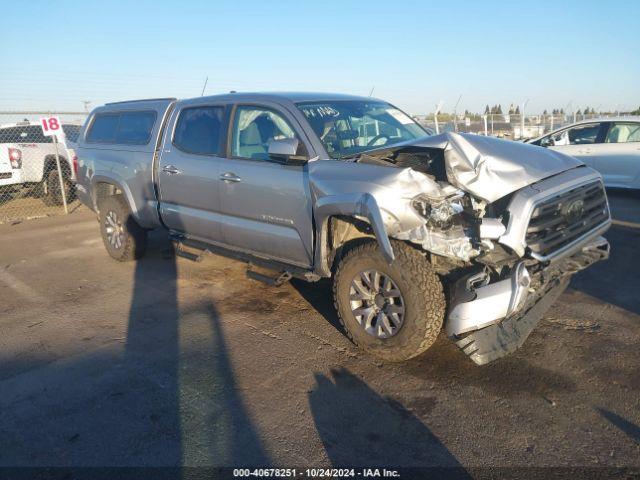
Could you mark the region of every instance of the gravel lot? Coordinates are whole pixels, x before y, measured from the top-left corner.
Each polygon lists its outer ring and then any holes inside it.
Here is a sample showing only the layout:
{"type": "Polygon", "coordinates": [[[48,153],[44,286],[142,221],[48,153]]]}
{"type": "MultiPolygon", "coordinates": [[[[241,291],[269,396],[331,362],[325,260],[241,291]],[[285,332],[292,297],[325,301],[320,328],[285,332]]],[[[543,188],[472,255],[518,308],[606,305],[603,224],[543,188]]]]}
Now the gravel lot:
{"type": "Polygon", "coordinates": [[[199,264],[172,257],[162,231],[153,235],[149,254],[138,263],[114,263],[105,253],[94,216],[85,209],[67,217],[46,218],[0,228],[0,466],[249,466],[459,466],[472,473],[478,466],[629,466],[640,468],[640,375],[638,347],[640,332],[640,196],[611,193],[616,223],[608,234],[613,250],[611,259],[579,274],[519,352],[486,367],[477,367],[443,336],[425,355],[404,364],[384,364],[361,353],[340,331],[331,305],[329,284],[310,285],[299,281],[275,289],[246,278],[244,264],[211,255],[199,264]]]}

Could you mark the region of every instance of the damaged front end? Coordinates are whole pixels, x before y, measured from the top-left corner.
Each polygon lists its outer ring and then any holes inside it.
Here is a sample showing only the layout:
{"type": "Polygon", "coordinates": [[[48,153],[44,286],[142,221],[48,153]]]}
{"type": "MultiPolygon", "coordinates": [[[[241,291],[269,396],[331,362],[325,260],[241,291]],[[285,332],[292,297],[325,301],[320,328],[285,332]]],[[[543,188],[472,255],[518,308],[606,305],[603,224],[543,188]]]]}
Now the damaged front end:
{"type": "Polygon", "coordinates": [[[609,256],[609,245],[602,235],[611,223],[606,196],[600,175],[575,159],[542,148],[484,137],[448,133],[415,142],[367,152],[350,161],[313,162],[309,169],[315,205],[314,214],[319,235],[316,251],[316,268],[322,277],[329,274],[325,223],[334,215],[352,215],[369,225],[388,261],[393,259],[389,238],[412,242],[429,254],[432,263],[451,291],[445,327],[448,335],[476,364],[485,364],[517,349],[567,285],[571,275],[609,256]]]}
{"type": "Polygon", "coordinates": [[[466,276],[456,282],[453,287],[452,304],[450,308],[446,328],[447,334],[478,365],[486,364],[514,351],[521,346],[549,308],[563,292],[566,288],[572,275],[609,256],[609,243],[602,237],[596,237],[581,247],[580,251],[558,262],[548,266],[536,261],[522,261],[513,266],[503,280],[491,281],[489,271],[466,276]]]}

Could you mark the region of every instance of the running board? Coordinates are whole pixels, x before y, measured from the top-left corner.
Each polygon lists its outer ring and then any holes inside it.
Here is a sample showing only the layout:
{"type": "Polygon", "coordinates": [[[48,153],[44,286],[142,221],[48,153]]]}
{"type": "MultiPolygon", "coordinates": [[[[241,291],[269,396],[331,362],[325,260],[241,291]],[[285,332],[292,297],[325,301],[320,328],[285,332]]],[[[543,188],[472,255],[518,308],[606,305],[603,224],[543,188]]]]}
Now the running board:
{"type": "Polygon", "coordinates": [[[289,281],[292,277],[291,273],[286,271],[282,272],[276,277],[271,277],[249,269],[246,272],[247,277],[257,281],[259,281],[271,286],[278,287],[289,281]]]}
{"type": "Polygon", "coordinates": [[[254,265],[259,268],[264,268],[275,272],[279,272],[277,278],[272,278],[256,272],[247,273],[248,277],[256,280],[263,281],[269,285],[280,286],[292,278],[298,278],[310,282],[318,281],[321,277],[312,270],[303,268],[277,261],[270,260],[239,251],[233,250],[217,245],[196,240],[189,238],[182,234],[174,232],[170,232],[170,238],[173,242],[176,255],[195,262],[200,262],[205,254],[213,254],[222,256],[247,263],[250,267],[254,265]],[[184,250],[184,246],[195,251],[195,253],[184,250]]]}
{"type": "Polygon", "coordinates": [[[175,252],[177,256],[199,263],[202,261],[205,254],[210,253],[208,250],[200,250],[198,254],[184,250],[184,247],[181,241],[175,241],[175,252]]]}

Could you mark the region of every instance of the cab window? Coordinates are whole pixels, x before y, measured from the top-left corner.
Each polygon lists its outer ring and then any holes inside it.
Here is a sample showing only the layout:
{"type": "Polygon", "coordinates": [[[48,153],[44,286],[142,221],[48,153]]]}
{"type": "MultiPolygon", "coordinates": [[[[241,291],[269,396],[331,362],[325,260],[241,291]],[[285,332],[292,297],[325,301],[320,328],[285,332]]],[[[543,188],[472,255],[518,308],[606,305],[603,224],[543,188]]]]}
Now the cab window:
{"type": "Polygon", "coordinates": [[[188,153],[203,155],[216,155],[220,153],[221,147],[221,133],[223,125],[224,107],[218,106],[203,106],[187,108],[182,110],[176,124],[173,141],[177,148],[188,153]]]}
{"type": "Polygon", "coordinates": [[[270,142],[275,140],[296,138],[296,134],[288,122],[278,113],[270,109],[251,106],[241,106],[236,109],[234,119],[231,146],[231,157],[265,160],[269,159],[268,150],[270,142]]]}
{"type": "Polygon", "coordinates": [[[582,125],[572,128],[567,131],[568,134],[569,144],[574,145],[588,144],[592,144],[596,143],[597,138],[600,127],[600,124],[589,124],[587,125],[582,125]]]}
{"type": "Polygon", "coordinates": [[[133,145],[144,145],[148,144],[151,138],[151,134],[156,120],[156,113],[153,111],[128,111],[117,113],[100,113],[96,114],[92,122],[89,130],[86,136],[87,142],[92,143],[118,144],[133,145]]]}
{"type": "Polygon", "coordinates": [[[543,145],[563,146],[564,145],[573,145],[592,144],[596,143],[601,126],[600,122],[594,124],[589,124],[581,125],[564,130],[548,137],[550,140],[546,142],[543,142],[543,145]]]}
{"type": "Polygon", "coordinates": [[[620,123],[616,122],[610,128],[605,139],[605,143],[619,143],[640,142],[640,123],[620,123]]]}

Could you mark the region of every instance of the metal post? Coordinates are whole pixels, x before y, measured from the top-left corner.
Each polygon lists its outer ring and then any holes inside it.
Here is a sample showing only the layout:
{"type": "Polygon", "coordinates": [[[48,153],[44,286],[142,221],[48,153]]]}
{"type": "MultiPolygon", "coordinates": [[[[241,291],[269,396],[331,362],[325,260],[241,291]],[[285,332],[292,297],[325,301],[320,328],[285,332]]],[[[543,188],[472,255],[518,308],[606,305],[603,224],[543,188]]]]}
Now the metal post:
{"type": "Polygon", "coordinates": [[[56,163],[59,180],[62,197],[65,214],[68,214],[68,210],[66,198],[66,194],[59,156],[57,136],[53,134],[53,140],[55,147],[55,153],[56,163]]]}
{"type": "Polygon", "coordinates": [[[439,134],[439,130],[438,115],[441,110],[443,102],[441,100],[436,106],[434,113],[434,119],[436,134],[439,134]]]}
{"type": "Polygon", "coordinates": [[[529,99],[528,99],[522,104],[521,115],[521,133],[520,137],[521,139],[525,138],[525,110],[527,105],[529,101],[529,99]]]}
{"type": "Polygon", "coordinates": [[[484,128],[484,132],[485,136],[488,136],[487,118],[487,115],[483,115],[484,128]]]}
{"type": "Polygon", "coordinates": [[[493,137],[494,135],[494,118],[493,114],[490,114],[491,124],[491,133],[493,137]]]}
{"type": "Polygon", "coordinates": [[[453,111],[454,119],[454,131],[456,132],[458,131],[457,122],[457,107],[459,104],[462,97],[462,95],[461,93],[454,107],[454,113],[453,111]]]}

